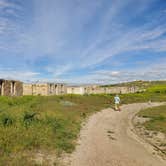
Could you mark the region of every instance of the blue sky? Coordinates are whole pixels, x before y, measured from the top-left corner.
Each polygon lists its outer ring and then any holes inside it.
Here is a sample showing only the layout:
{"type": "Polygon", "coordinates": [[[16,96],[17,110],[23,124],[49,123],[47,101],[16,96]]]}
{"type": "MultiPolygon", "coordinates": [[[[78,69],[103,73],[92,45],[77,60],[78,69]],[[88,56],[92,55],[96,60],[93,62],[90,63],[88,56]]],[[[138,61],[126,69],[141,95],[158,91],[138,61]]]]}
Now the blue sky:
{"type": "Polygon", "coordinates": [[[7,78],[18,79],[24,81],[50,81],[70,83],[97,83],[104,84],[121,82],[126,81],[131,81],[140,79],[145,80],[151,80],[166,79],[166,0],[0,0],[0,78],[7,78]]]}

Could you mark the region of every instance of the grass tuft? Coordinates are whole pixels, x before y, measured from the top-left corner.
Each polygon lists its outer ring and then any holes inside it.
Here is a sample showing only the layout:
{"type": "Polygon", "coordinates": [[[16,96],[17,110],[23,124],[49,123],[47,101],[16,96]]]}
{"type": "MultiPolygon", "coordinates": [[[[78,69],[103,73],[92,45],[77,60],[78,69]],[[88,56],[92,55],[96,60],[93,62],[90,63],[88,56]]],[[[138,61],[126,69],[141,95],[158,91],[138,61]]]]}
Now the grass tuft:
{"type": "Polygon", "coordinates": [[[146,128],[146,129],[156,131],[164,132],[166,135],[166,105],[162,105],[164,106],[159,106],[151,108],[146,109],[139,112],[138,115],[141,117],[149,118],[151,119],[143,124],[146,128]]]}

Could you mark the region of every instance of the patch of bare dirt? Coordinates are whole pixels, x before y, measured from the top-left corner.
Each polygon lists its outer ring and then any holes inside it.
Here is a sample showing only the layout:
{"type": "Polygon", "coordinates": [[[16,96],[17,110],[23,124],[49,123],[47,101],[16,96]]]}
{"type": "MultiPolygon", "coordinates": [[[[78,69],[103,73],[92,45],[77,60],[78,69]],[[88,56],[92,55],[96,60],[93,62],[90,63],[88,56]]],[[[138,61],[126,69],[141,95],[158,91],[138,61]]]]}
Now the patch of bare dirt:
{"type": "Polygon", "coordinates": [[[156,153],[162,157],[162,158],[166,160],[166,134],[165,134],[161,132],[146,130],[144,126],[142,124],[150,119],[146,118],[144,118],[136,116],[135,116],[133,120],[133,123],[135,127],[135,130],[136,134],[143,138],[143,139],[154,147],[155,151],[154,153],[156,153]]]}
{"type": "Polygon", "coordinates": [[[32,154],[32,161],[34,161],[36,165],[47,166],[62,166],[61,162],[62,160],[58,155],[57,157],[57,153],[53,151],[52,152],[48,151],[38,151],[33,153],[32,154]]]}
{"type": "Polygon", "coordinates": [[[80,134],[80,138],[78,141],[78,145],[76,148],[75,152],[70,155],[64,159],[64,165],[69,166],[166,166],[166,161],[156,154],[154,147],[149,144],[143,139],[133,131],[136,131],[132,123],[133,118],[139,110],[150,107],[160,105],[160,103],[153,103],[149,104],[145,103],[140,103],[138,104],[133,104],[125,105],[121,107],[122,111],[118,112],[111,109],[106,109],[91,116],[88,121],[83,127],[80,134]]]}

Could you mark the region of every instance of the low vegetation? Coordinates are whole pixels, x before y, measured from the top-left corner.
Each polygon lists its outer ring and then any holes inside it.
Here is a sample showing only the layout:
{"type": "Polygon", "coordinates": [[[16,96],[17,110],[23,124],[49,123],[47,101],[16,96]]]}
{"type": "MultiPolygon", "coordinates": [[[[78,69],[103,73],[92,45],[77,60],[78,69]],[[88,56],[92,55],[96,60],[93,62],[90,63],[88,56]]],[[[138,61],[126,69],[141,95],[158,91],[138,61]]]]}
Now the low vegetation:
{"type": "Polygon", "coordinates": [[[158,84],[160,85],[155,85],[151,86],[148,88],[147,89],[148,92],[153,93],[165,93],[166,95],[166,85],[164,84],[158,84]]]}
{"type": "Polygon", "coordinates": [[[143,125],[144,125],[146,129],[155,131],[159,131],[165,133],[166,135],[166,105],[162,105],[162,106],[155,107],[146,109],[139,112],[138,114],[140,117],[149,118],[150,118],[150,120],[145,122],[143,125]]]}
{"type": "MultiPolygon", "coordinates": [[[[54,96],[45,97],[39,96],[9,97],[0,97],[0,165],[35,165],[34,160],[29,160],[35,158],[35,154],[39,152],[42,153],[47,153],[47,154],[56,152],[57,156],[60,155],[64,152],[71,153],[74,149],[76,144],[76,140],[81,127],[81,123],[83,122],[86,117],[104,108],[111,107],[113,106],[113,95],[106,95],[103,94],[99,95],[86,95],[82,96],[76,95],[54,96]]],[[[150,91],[140,93],[120,95],[123,104],[129,103],[153,101],[166,101],[166,92],[162,90],[161,92],[155,91],[148,90],[150,91]]],[[[152,125],[160,124],[156,126],[161,127],[165,122],[164,116],[161,112],[162,117],[157,118],[163,122],[159,123],[156,119],[152,119],[152,125]]],[[[146,126],[150,126],[147,121],[146,126]]],[[[161,130],[165,130],[160,128],[161,130]]]]}
{"type": "Polygon", "coordinates": [[[141,88],[145,88],[146,89],[152,86],[156,86],[160,85],[158,86],[162,85],[166,85],[166,81],[162,80],[164,81],[146,81],[138,80],[140,81],[135,81],[123,83],[110,85],[105,85],[102,87],[114,87],[125,86],[126,87],[137,86],[141,88]]]}
{"type": "Polygon", "coordinates": [[[166,101],[166,92],[162,93],[154,92],[150,92],[147,91],[145,92],[140,93],[128,94],[119,95],[121,96],[121,100],[122,104],[134,103],[149,102],[149,101],[154,102],[159,102],[166,101]]]}
{"type": "Polygon", "coordinates": [[[0,161],[0,165],[17,165],[18,162],[20,166],[21,165],[32,165],[33,161],[30,160],[26,161],[27,158],[33,158],[33,154],[38,151],[50,152],[55,151],[58,156],[63,152],[72,152],[75,146],[75,141],[80,130],[81,123],[85,117],[109,105],[107,97],[103,96],[85,96],[69,95],[67,96],[53,96],[47,97],[35,96],[37,97],[28,96],[16,98],[0,97],[0,154],[1,156],[0,161]]]}

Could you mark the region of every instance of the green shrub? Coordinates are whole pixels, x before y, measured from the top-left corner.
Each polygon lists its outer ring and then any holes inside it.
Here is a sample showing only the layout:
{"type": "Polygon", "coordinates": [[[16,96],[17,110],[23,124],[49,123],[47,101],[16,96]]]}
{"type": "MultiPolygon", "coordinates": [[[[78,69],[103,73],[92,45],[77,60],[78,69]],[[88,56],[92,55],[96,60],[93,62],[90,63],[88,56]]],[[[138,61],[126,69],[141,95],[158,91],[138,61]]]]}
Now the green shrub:
{"type": "Polygon", "coordinates": [[[12,125],[14,122],[14,120],[10,115],[6,114],[2,114],[0,117],[0,121],[2,122],[0,122],[4,127],[12,125]]]}
{"type": "Polygon", "coordinates": [[[37,113],[35,112],[25,112],[23,118],[23,122],[25,126],[26,127],[27,127],[33,122],[38,120],[36,117],[37,113]]]}

